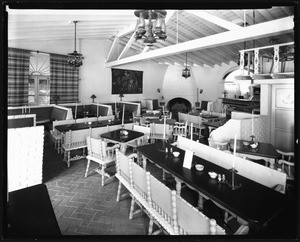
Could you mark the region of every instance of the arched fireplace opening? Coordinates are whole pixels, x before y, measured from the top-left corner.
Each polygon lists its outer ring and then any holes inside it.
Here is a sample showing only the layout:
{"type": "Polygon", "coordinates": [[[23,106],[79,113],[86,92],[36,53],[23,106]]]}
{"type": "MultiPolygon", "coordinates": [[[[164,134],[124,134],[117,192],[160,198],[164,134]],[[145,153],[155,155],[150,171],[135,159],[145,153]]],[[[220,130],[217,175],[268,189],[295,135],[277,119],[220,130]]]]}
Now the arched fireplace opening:
{"type": "Polygon", "coordinates": [[[190,112],[192,107],[190,102],[187,100],[183,98],[181,98],[177,97],[179,98],[174,98],[169,101],[167,105],[167,109],[171,112],[172,112],[172,118],[177,120],[178,122],[178,112],[186,113],[190,112]]]}

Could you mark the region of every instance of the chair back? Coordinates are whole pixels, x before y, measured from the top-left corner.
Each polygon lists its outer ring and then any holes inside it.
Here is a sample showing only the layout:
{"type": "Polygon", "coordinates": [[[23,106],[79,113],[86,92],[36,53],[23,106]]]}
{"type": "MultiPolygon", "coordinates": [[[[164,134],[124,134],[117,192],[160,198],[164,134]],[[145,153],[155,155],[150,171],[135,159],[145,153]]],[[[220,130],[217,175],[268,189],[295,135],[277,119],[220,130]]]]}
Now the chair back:
{"type": "Polygon", "coordinates": [[[89,129],[84,129],[80,130],[76,130],[74,131],[70,130],[65,133],[64,139],[64,143],[67,144],[81,144],[86,143],[86,137],[88,137],[90,132],[89,129]]]}
{"type": "Polygon", "coordinates": [[[133,125],[133,130],[139,132],[144,133],[144,137],[143,135],[141,142],[142,140],[142,144],[146,144],[148,140],[150,137],[150,127],[148,127],[137,125],[133,125]]]}
{"type": "Polygon", "coordinates": [[[88,136],[86,139],[87,139],[87,145],[88,155],[92,157],[99,158],[97,159],[102,159],[103,157],[103,152],[102,141],[99,139],[92,138],[88,136]]]}
{"type": "Polygon", "coordinates": [[[178,233],[181,235],[189,235],[193,234],[204,235],[216,234],[220,235],[221,234],[225,234],[225,233],[224,229],[223,229],[214,222],[212,221],[197,209],[191,205],[181,197],[177,194],[173,194],[173,196],[176,196],[176,207],[177,215],[178,233]]]}
{"type": "MultiPolygon", "coordinates": [[[[150,123],[150,136],[163,136],[164,130],[164,124],[150,123]]],[[[170,134],[170,126],[169,124],[165,124],[165,134],[167,138],[170,134]]]]}
{"type": "Polygon", "coordinates": [[[187,133],[187,122],[183,123],[184,122],[175,122],[174,126],[173,127],[173,135],[181,136],[186,137],[187,133]]]}
{"type": "Polygon", "coordinates": [[[147,183],[146,175],[146,171],[141,167],[139,165],[132,161],[132,158],[129,158],[129,167],[131,184],[134,189],[147,201],[148,199],[147,192],[149,188],[148,187],[150,184],[147,183]]]}
{"type": "Polygon", "coordinates": [[[279,153],[281,157],[277,162],[281,167],[281,171],[283,172],[287,175],[287,179],[290,180],[294,180],[294,152],[284,152],[280,150],[276,149],[278,153],[279,153]]]}
{"type": "Polygon", "coordinates": [[[130,181],[129,162],[128,157],[123,154],[123,153],[118,150],[120,149],[116,149],[116,161],[117,173],[122,177],[129,183],[130,181]]]}
{"type": "MultiPolygon", "coordinates": [[[[177,210],[176,209],[176,205],[175,207],[172,205],[176,204],[172,202],[172,190],[171,190],[165,185],[156,179],[154,176],[147,174],[147,179],[150,183],[150,189],[148,192],[148,199],[150,207],[154,209],[159,215],[160,220],[159,223],[165,224],[169,224],[172,228],[174,225],[174,221],[176,221],[173,216],[173,211],[177,210]]],[[[173,233],[173,231],[168,231],[169,233],[173,233]]]]}

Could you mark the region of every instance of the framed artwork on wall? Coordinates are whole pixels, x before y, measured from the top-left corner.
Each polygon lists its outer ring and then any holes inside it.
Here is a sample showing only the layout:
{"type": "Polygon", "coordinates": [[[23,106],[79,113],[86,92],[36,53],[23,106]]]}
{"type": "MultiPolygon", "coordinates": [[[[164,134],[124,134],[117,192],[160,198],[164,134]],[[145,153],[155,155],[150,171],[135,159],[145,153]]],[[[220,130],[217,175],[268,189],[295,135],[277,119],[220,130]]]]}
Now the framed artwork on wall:
{"type": "Polygon", "coordinates": [[[112,68],[112,94],[142,94],[143,90],[143,71],[128,70],[122,69],[112,68]]]}

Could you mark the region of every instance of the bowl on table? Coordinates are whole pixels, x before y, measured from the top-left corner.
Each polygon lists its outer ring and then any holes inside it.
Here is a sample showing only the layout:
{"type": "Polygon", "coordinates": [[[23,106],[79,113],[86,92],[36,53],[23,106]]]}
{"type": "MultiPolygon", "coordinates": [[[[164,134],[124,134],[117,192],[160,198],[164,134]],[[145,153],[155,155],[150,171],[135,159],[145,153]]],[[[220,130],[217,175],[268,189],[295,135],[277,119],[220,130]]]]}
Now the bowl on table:
{"type": "Polygon", "coordinates": [[[200,164],[196,164],[195,166],[196,170],[201,171],[204,169],[204,166],[200,164]]]}
{"type": "Polygon", "coordinates": [[[243,144],[245,146],[249,146],[250,143],[246,141],[244,141],[243,144]]]}
{"type": "Polygon", "coordinates": [[[214,172],[208,172],[209,176],[213,179],[215,179],[216,178],[218,174],[214,172]]]}
{"type": "Polygon", "coordinates": [[[180,154],[180,152],[176,151],[173,152],[174,157],[178,157],[180,154]]]}

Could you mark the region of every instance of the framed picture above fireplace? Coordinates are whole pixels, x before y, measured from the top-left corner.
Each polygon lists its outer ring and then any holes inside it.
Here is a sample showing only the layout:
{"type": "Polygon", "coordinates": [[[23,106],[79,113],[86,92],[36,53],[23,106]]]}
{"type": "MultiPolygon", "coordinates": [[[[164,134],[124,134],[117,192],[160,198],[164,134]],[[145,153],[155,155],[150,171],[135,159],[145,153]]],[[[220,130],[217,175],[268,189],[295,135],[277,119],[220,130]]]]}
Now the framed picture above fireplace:
{"type": "Polygon", "coordinates": [[[122,69],[112,68],[112,94],[142,94],[143,90],[143,71],[130,70],[122,69]]]}

